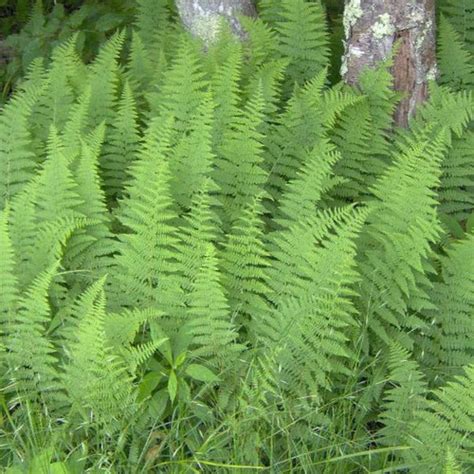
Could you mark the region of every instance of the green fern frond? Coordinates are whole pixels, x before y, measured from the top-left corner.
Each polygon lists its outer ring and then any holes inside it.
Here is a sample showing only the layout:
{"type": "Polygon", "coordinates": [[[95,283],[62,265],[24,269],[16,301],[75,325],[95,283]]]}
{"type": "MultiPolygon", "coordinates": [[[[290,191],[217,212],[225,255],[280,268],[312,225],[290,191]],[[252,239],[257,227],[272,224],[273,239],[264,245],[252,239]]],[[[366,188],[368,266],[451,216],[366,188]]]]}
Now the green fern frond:
{"type": "Polygon", "coordinates": [[[123,359],[108,346],[105,330],[105,297],[103,289],[105,281],[101,280],[100,284],[94,285],[92,292],[87,292],[81,300],[81,307],[76,310],[80,313],[80,318],[76,322],[75,328],[70,332],[73,339],[67,346],[67,362],[64,368],[62,379],[70,400],[72,414],[80,414],[85,421],[91,418],[97,422],[104,425],[106,430],[111,433],[134,412],[134,394],[132,380],[123,359]]]}
{"type": "Polygon", "coordinates": [[[260,336],[268,348],[277,348],[281,389],[293,397],[302,405],[310,405],[321,401],[321,391],[330,388],[332,379],[336,374],[349,373],[344,361],[352,356],[347,331],[354,328],[353,286],[359,279],[355,266],[356,248],[355,241],[367,216],[367,210],[356,211],[350,208],[317,215],[307,222],[295,224],[292,234],[285,232],[276,242],[280,247],[271,253],[277,260],[268,272],[267,282],[273,291],[270,296],[275,308],[259,325],[260,336]]]}
{"type": "Polygon", "coordinates": [[[287,71],[289,86],[291,87],[296,83],[301,85],[310,80],[317,74],[327,67],[329,59],[329,41],[324,10],[319,1],[312,3],[305,0],[282,0],[281,19],[276,23],[275,27],[279,35],[279,52],[282,57],[290,59],[287,71]]]}
{"type": "Polygon", "coordinates": [[[35,106],[35,119],[32,125],[34,136],[43,141],[47,140],[51,124],[60,131],[63,128],[74,100],[74,91],[71,84],[70,79],[76,71],[74,63],[76,59],[75,54],[77,35],[73,35],[68,41],[56,47],[53,51],[51,61],[45,81],[45,86],[37,104],[35,106]]]}
{"type": "MultiPolygon", "coordinates": [[[[78,185],[77,192],[82,203],[76,209],[92,223],[74,234],[68,246],[66,260],[69,268],[75,270],[82,270],[86,272],[83,279],[87,281],[95,281],[106,272],[111,263],[111,257],[114,252],[116,245],[112,238],[111,227],[111,220],[106,205],[104,193],[102,189],[98,169],[98,155],[83,142],[80,159],[75,171],[75,181],[78,185]]],[[[104,132],[104,126],[98,130],[103,140],[104,132]]]]}
{"type": "Polygon", "coordinates": [[[441,6],[441,10],[450,21],[458,33],[465,47],[474,55],[474,7],[470,1],[466,0],[444,0],[441,6]]]}
{"type": "Polygon", "coordinates": [[[277,33],[261,18],[255,18],[243,17],[241,21],[248,38],[244,45],[246,57],[248,58],[246,64],[244,65],[246,73],[244,76],[247,77],[256,70],[275,59],[278,55],[278,40],[277,33]]]}
{"type": "Polygon", "coordinates": [[[333,175],[333,169],[335,165],[340,159],[340,155],[335,151],[334,147],[325,140],[321,140],[307,155],[306,159],[303,163],[302,167],[295,178],[287,184],[282,195],[281,202],[275,221],[282,227],[288,227],[295,223],[312,218],[319,207],[323,207],[321,203],[322,199],[327,192],[337,183],[337,179],[333,175]]]}
{"type": "MultiPolygon", "coordinates": [[[[0,255],[2,255],[2,264],[0,267],[0,326],[0,347],[4,347],[4,332],[10,321],[14,317],[14,313],[17,308],[19,293],[18,280],[15,274],[15,262],[14,249],[11,240],[9,228],[9,209],[8,205],[4,210],[0,212],[0,255]]],[[[0,366],[4,371],[3,363],[4,363],[2,351],[0,349],[0,366]]]]}
{"type": "Polygon", "coordinates": [[[204,97],[203,101],[200,105],[195,113],[195,118],[189,128],[188,133],[182,136],[174,147],[170,161],[170,170],[172,175],[171,188],[174,199],[183,211],[188,211],[195,194],[198,193],[207,177],[211,174],[214,165],[215,159],[212,148],[213,142],[212,132],[213,134],[214,104],[210,95],[204,97]]]}
{"type": "Polygon", "coordinates": [[[409,307],[418,312],[424,307],[430,306],[426,291],[431,287],[426,275],[430,268],[428,259],[431,251],[430,245],[436,242],[440,232],[436,208],[437,204],[435,191],[439,184],[441,160],[446,149],[447,133],[442,131],[434,140],[428,127],[423,133],[412,136],[410,143],[405,146],[403,152],[395,156],[393,163],[375,185],[372,190],[375,200],[372,204],[372,210],[363,237],[360,259],[360,267],[363,278],[362,285],[361,316],[368,328],[388,344],[400,337],[399,343],[410,348],[411,344],[408,332],[423,326],[419,318],[409,313],[409,307]],[[395,328],[404,329],[403,334],[396,335],[395,328]]]}
{"type": "Polygon", "coordinates": [[[37,218],[39,222],[46,222],[65,217],[80,217],[81,215],[77,208],[83,203],[78,195],[77,185],[74,181],[72,173],[69,167],[68,161],[64,153],[64,147],[56,129],[52,127],[50,133],[47,150],[47,157],[39,174],[36,198],[37,214],[37,218]]]}
{"type": "Polygon", "coordinates": [[[117,269],[112,276],[114,283],[113,307],[130,307],[145,308],[151,306],[161,309],[173,318],[177,316],[173,313],[177,307],[182,306],[182,301],[174,278],[171,262],[176,254],[174,248],[177,243],[177,230],[174,224],[173,202],[171,196],[170,183],[171,179],[167,158],[169,151],[169,142],[173,125],[171,120],[164,124],[159,120],[152,123],[145,138],[145,142],[138,158],[133,164],[131,170],[132,179],[126,190],[126,197],[121,204],[117,217],[126,230],[119,237],[118,249],[119,253],[115,259],[117,269]]]}
{"type": "Polygon", "coordinates": [[[110,127],[101,162],[102,175],[108,198],[113,199],[120,198],[123,193],[124,187],[127,177],[127,173],[138,152],[140,138],[138,130],[138,117],[136,104],[132,90],[128,82],[126,82],[123,88],[122,94],[118,105],[118,109],[114,120],[110,127]]]}
{"type": "Polygon", "coordinates": [[[204,262],[207,252],[209,244],[216,241],[219,230],[219,223],[216,212],[216,202],[215,197],[211,195],[216,185],[208,178],[204,183],[199,191],[194,197],[190,212],[183,218],[184,222],[180,229],[180,233],[177,257],[179,264],[179,271],[182,281],[181,285],[186,294],[185,298],[188,303],[189,297],[189,292],[204,262]]]}
{"type": "Polygon", "coordinates": [[[258,196],[243,210],[241,215],[231,230],[221,256],[222,281],[226,292],[231,312],[237,325],[245,330],[247,337],[252,337],[252,327],[261,314],[265,314],[269,309],[267,301],[269,290],[264,280],[266,268],[270,265],[269,256],[264,245],[263,225],[262,216],[263,211],[261,200],[258,196]]]}
{"type": "Polygon", "coordinates": [[[48,299],[48,291],[58,267],[58,262],[36,277],[32,284],[18,301],[17,309],[5,326],[4,344],[7,350],[4,355],[7,370],[6,377],[9,381],[9,391],[13,396],[11,400],[12,406],[18,403],[39,402],[46,403],[51,411],[56,408],[55,403],[60,397],[59,392],[61,388],[57,366],[57,360],[54,348],[47,335],[47,328],[51,318],[51,311],[48,299]]]}
{"type": "Polygon", "coordinates": [[[197,47],[188,37],[183,36],[180,39],[179,47],[173,61],[168,70],[164,73],[163,82],[158,92],[151,93],[148,98],[152,116],[162,115],[165,116],[171,115],[176,118],[174,126],[179,135],[185,132],[193,122],[196,111],[204,98],[207,83],[197,47]]]}
{"type": "Polygon", "coordinates": [[[88,80],[91,90],[90,107],[89,111],[90,125],[94,128],[104,121],[108,125],[112,124],[115,120],[114,108],[116,103],[119,76],[118,59],[122,49],[125,38],[124,32],[118,32],[106,42],[89,68],[88,80]]]}
{"type": "Polygon", "coordinates": [[[91,94],[90,87],[87,87],[77,100],[71,107],[69,114],[65,123],[62,135],[62,141],[64,145],[64,153],[69,162],[73,162],[76,157],[80,154],[81,148],[81,141],[87,129],[87,126],[90,120],[88,114],[90,106],[91,94]]]}
{"type": "Polygon", "coordinates": [[[150,57],[156,57],[155,53],[163,47],[168,30],[167,25],[169,21],[170,14],[168,6],[169,2],[166,0],[137,0],[138,6],[134,26],[143,44],[148,51],[150,57]]]}
{"type": "Polygon", "coordinates": [[[215,149],[218,150],[221,145],[225,135],[229,130],[239,113],[240,107],[240,84],[242,72],[241,72],[243,60],[242,55],[242,48],[237,44],[230,49],[228,57],[225,60],[213,73],[210,80],[210,88],[215,106],[213,132],[213,141],[215,149]]]}
{"type": "Polygon", "coordinates": [[[435,309],[427,313],[426,317],[429,318],[429,331],[420,341],[420,348],[428,364],[440,375],[448,375],[452,373],[458,373],[463,365],[471,363],[474,359],[474,341],[472,337],[474,330],[474,322],[472,316],[474,312],[474,236],[468,234],[466,238],[455,243],[447,250],[447,256],[442,258],[442,265],[441,280],[434,283],[431,294],[435,309]]]}
{"type": "Polygon", "coordinates": [[[474,210],[474,169],[472,165],[472,151],[474,147],[474,132],[470,131],[466,131],[460,138],[453,138],[451,147],[448,151],[442,163],[442,170],[441,181],[439,191],[440,213],[449,215],[455,218],[460,222],[468,218],[474,210]]]}
{"type": "Polygon", "coordinates": [[[29,91],[15,95],[11,100],[0,112],[0,208],[4,207],[6,201],[11,199],[32,177],[37,165],[32,144],[32,139],[29,129],[29,120],[32,109],[40,93],[40,89],[33,87],[29,91]]]}
{"type": "Polygon", "coordinates": [[[213,245],[208,244],[205,257],[191,288],[185,323],[187,332],[192,339],[189,348],[191,357],[202,361],[205,365],[223,370],[236,360],[242,348],[236,341],[237,335],[220,280],[218,269],[218,263],[213,245]]]}
{"type": "Polygon", "coordinates": [[[221,148],[217,158],[215,178],[216,183],[220,189],[220,197],[227,220],[231,223],[238,217],[244,208],[256,195],[260,193],[263,185],[267,179],[267,174],[263,168],[263,137],[259,130],[264,118],[263,114],[264,102],[261,87],[246,105],[241,115],[235,121],[221,148]]]}
{"type": "Polygon", "coordinates": [[[133,31],[130,46],[130,50],[126,68],[126,76],[133,91],[141,96],[143,92],[149,89],[149,86],[152,81],[158,79],[154,74],[154,69],[149,52],[145,47],[142,38],[138,32],[133,31]]]}
{"type": "Polygon", "coordinates": [[[417,472],[423,473],[439,473],[443,472],[446,460],[446,450],[449,449],[461,467],[462,472],[471,472],[474,467],[473,449],[474,421],[474,366],[470,365],[465,368],[463,375],[456,378],[441,388],[432,392],[433,399],[429,401],[427,407],[418,411],[417,415],[413,421],[412,430],[408,439],[413,451],[407,451],[407,457],[416,467],[417,472]]]}
{"type": "Polygon", "coordinates": [[[439,45],[438,52],[438,63],[440,71],[440,83],[448,86],[455,90],[461,90],[474,87],[474,58],[470,52],[466,49],[459,34],[450,23],[446,16],[441,16],[440,20],[438,38],[439,45]]]}
{"type": "Polygon", "coordinates": [[[425,406],[425,398],[427,390],[427,385],[417,363],[411,359],[409,352],[400,346],[396,345],[391,347],[388,365],[389,373],[388,378],[390,382],[390,388],[386,390],[384,398],[382,414],[380,416],[380,421],[384,426],[379,432],[382,444],[390,446],[397,446],[404,443],[406,438],[410,431],[414,416],[419,410],[425,406]]]}

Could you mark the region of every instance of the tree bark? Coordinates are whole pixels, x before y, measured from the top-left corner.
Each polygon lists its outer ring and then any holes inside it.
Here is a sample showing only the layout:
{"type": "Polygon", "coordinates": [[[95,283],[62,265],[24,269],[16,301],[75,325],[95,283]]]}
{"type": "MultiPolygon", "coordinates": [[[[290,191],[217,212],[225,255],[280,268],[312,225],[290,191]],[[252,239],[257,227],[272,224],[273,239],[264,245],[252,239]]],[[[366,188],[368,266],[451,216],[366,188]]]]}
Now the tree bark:
{"type": "Polygon", "coordinates": [[[217,36],[222,19],[227,20],[235,34],[242,38],[244,37],[244,33],[238,18],[241,15],[252,16],[256,16],[256,9],[253,0],[176,0],[176,2],[179,14],[185,26],[193,35],[201,38],[206,44],[210,44],[217,36]]]}
{"type": "Polygon", "coordinates": [[[357,83],[361,71],[366,68],[372,68],[392,55],[394,47],[398,43],[398,49],[393,59],[394,88],[403,93],[403,98],[396,112],[395,121],[399,126],[406,126],[410,118],[414,113],[418,104],[426,100],[428,93],[427,83],[436,77],[435,8],[435,0],[345,0],[344,24],[346,41],[341,74],[346,82],[353,85],[357,83]]]}

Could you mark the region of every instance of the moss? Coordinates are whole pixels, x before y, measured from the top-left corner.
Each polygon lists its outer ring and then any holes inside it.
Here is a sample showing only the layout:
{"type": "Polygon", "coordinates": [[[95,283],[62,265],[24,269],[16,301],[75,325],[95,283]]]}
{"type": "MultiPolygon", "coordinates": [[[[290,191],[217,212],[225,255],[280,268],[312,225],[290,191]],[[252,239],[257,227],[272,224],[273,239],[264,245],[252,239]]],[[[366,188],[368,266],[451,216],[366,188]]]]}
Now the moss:
{"type": "Polygon", "coordinates": [[[372,30],[375,38],[380,39],[386,36],[390,36],[394,34],[395,28],[391,21],[390,15],[387,13],[380,15],[378,21],[372,26],[372,30]]]}
{"type": "Polygon", "coordinates": [[[344,18],[343,20],[346,37],[348,37],[350,28],[352,27],[363,14],[364,12],[361,6],[361,0],[350,0],[344,11],[344,18]]]}
{"type": "Polygon", "coordinates": [[[221,28],[222,22],[222,17],[218,14],[207,13],[207,14],[200,16],[196,16],[192,27],[195,35],[203,39],[206,43],[210,43],[216,39],[221,28]]]}

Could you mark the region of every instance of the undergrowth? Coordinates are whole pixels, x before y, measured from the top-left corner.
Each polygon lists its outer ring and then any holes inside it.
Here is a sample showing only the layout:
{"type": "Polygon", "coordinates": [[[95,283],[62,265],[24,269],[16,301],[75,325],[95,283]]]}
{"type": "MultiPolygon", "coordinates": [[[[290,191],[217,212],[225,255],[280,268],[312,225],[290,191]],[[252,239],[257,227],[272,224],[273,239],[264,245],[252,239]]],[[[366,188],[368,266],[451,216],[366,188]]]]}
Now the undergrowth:
{"type": "Polygon", "coordinates": [[[393,93],[389,62],[364,74],[357,89],[333,81],[332,46],[322,5],[301,0],[260,1],[260,19],[244,21],[248,40],[238,44],[224,28],[218,42],[207,50],[181,30],[167,1],[139,0],[132,28],[117,31],[101,47],[91,63],[81,60],[81,34],[76,34],[55,47],[48,62],[36,58],[0,114],[0,466],[8,473],[156,472],[465,473],[474,470],[474,207],[472,37],[455,0],[444,2],[439,44],[440,81],[430,85],[430,98],[405,130],[396,129],[392,117],[399,98],[393,93]]]}

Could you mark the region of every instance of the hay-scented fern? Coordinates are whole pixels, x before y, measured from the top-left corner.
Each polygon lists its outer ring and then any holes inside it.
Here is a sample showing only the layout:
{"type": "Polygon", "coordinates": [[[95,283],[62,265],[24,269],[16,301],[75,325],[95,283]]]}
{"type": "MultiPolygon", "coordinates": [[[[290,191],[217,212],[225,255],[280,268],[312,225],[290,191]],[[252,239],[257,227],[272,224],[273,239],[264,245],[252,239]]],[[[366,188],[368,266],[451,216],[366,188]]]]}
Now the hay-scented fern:
{"type": "Polygon", "coordinates": [[[322,5],[303,1],[260,2],[261,18],[244,22],[249,39],[240,45],[225,30],[214,46],[206,49],[180,30],[167,1],[139,0],[133,32],[120,31],[111,36],[89,65],[79,60],[76,36],[55,49],[48,67],[35,60],[20,87],[0,112],[0,411],[0,466],[33,472],[101,470],[108,472],[244,472],[248,469],[276,472],[380,472],[405,468],[412,472],[469,472],[474,468],[472,395],[473,331],[473,177],[471,72],[471,38],[453,1],[446,3],[440,38],[441,86],[431,84],[431,101],[420,109],[407,131],[394,129],[392,118],[397,99],[392,89],[388,63],[364,73],[358,90],[329,82],[329,41],[322,5]]]}

